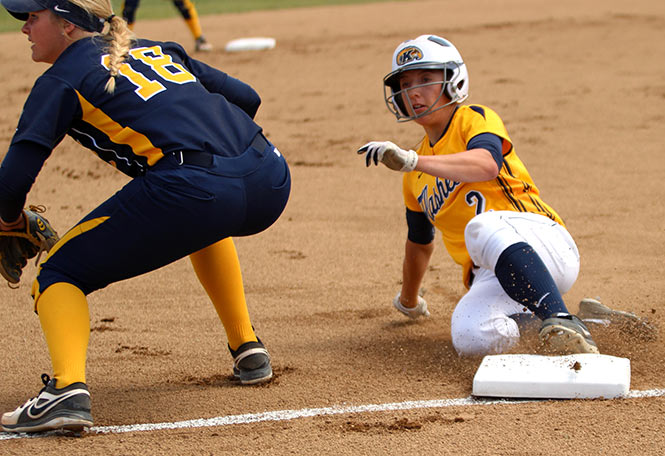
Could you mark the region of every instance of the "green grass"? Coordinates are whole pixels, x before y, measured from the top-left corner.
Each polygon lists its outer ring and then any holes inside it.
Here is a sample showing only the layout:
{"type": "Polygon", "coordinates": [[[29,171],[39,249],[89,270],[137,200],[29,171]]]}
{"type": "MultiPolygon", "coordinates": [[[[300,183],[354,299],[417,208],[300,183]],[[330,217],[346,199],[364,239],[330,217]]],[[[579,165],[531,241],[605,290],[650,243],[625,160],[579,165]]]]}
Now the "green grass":
{"type": "MultiPolygon", "coordinates": [[[[339,5],[380,2],[389,0],[194,0],[199,15],[232,13],[259,10],[268,10],[327,5],[339,5]]],[[[136,21],[174,17],[178,15],[177,11],[170,0],[142,0],[136,16],[136,21]]],[[[0,32],[19,31],[22,23],[13,18],[4,8],[0,8],[0,32]]],[[[112,0],[113,7],[116,14],[121,14],[122,0],[112,0]]]]}

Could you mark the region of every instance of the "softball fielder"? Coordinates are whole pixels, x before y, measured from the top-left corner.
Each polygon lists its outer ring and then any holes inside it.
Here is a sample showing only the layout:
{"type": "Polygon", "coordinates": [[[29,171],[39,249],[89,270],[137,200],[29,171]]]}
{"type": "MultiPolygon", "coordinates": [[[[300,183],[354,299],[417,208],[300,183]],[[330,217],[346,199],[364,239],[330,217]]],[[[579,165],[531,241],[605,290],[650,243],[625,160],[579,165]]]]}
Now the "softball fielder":
{"type": "MultiPolygon", "coordinates": [[[[197,11],[195,6],[191,0],[173,0],[174,5],[186,23],[195,41],[195,50],[203,52],[212,51],[213,46],[204,38],[197,11]]],[[[136,12],[139,6],[140,0],[124,0],[122,7],[122,16],[128,24],[129,28],[133,30],[135,20],[136,12]]]]}
{"type": "Polygon", "coordinates": [[[400,122],[412,120],[424,128],[425,135],[417,151],[403,149],[388,141],[372,141],[360,148],[357,153],[365,154],[367,166],[381,162],[390,169],[403,172],[403,191],[408,229],[403,267],[403,286],[393,301],[395,308],[410,318],[429,316],[426,302],[418,292],[433,251],[435,228],[441,232],[444,244],[450,255],[463,269],[463,281],[468,290],[458,303],[452,315],[451,330],[453,346],[461,356],[474,356],[505,352],[515,345],[521,336],[515,315],[533,314],[542,320],[539,337],[552,350],[564,353],[598,353],[597,347],[584,323],[567,309],[561,295],[570,289],[578,275],[580,261],[577,247],[557,212],[542,200],[539,191],[519,157],[500,117],[486,105],[460,105],[468,97],[469,79],[465,63],[453,44],[437,35],[423,35],[398,45],[394,53],[391,72],[384,78],[384,96],[387,106],[400,122]]]}
{"type": "Polygon", "coordinates": [[[113,15],[110,0],[0,0],[11,15],[25,22],[22,29],[32,44],[32,60],[51,64],[33,85],[0,171],[0,228],[17,227],[29,191],[43,164],[66,134],[133,179],[74,226],[52,247],[33,284],[32,293],[52,361],[53,377],[42,376],[45,386],[37,397],[1,417],[2,429],[12,432],[30,432],[61,428],[79,430],[92,425],[89,395],[85,377],[86,357],[90,327],[86,295],[112,283],[149,272],[187,256],[222,321],[234,361],[233,372],[244,385],[267,381],[272,375],[270,356],[252,328],[246,305],[239,262],[231,236],[248,236],[272,226],[284,209],[290,193],[290,172],[283,156],[262,134],[262,128],[253,121],[261,100],[249,85],[190,57],[179,44],[134,39],[124,20],[113,15]]]}

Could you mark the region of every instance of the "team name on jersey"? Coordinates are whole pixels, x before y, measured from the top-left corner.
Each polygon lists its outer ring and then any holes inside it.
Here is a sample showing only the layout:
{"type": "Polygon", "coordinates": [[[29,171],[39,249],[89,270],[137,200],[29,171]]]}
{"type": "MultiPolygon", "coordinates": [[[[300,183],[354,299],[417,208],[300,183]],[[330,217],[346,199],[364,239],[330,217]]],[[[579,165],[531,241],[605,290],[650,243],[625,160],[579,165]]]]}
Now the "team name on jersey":
{"type": "Polygon", "coordinates": [[[437,177],[433,189],[432,194],[428,196],[429,185],[425,185],[417,199],[421,208],[431,221],[434,222],[436,216],[443,206],[450,195],[461,183],[447,179],[442,180],[437,177]]]}

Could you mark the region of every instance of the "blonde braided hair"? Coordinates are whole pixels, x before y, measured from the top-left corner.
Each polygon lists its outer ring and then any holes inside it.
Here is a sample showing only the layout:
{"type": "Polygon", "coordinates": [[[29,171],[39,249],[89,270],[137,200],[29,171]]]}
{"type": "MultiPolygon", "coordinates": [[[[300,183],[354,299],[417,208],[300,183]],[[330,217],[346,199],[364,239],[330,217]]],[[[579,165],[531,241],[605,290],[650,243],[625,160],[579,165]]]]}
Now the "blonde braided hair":
{"type": "Polygon", "coordinates": [[[115,89],[116,78],[119,73],[120,68],[126,58],[131,47],[132,42],[135,38],[133,33],[129,28],[125,20],[114,15],[110,0],[69,0],[69,1],[85,10],[90,14],[105,19],[107,24],[101,34],[107,43],[107,51],[109,55],[108,67],[110,76],[105,86],[105,90],[109,93],[113,93],[115,89]]]}

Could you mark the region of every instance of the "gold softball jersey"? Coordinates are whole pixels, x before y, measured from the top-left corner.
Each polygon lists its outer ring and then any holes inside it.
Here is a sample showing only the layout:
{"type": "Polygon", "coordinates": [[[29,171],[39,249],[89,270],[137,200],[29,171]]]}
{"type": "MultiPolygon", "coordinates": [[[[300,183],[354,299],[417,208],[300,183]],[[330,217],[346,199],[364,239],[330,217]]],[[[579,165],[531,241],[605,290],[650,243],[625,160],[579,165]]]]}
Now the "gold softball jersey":
{"type": "Polygon", "coordinates": [[[540,198],[538,190],[524,165],[517,155],[501,118],[489,108],[479,105],[459,106],[454,114],[448,127],[441,139],[432,147],[426,135],[416,152],[420,155],[447,155],[465,151],[470,140],[481,133],[492,133],[502,138],[503,163],[498,176],[490,181],[469,183],[459,182],[432,176],[418,171],[406,173],[403,178],[403,193],[406,206],[413,211],[425,213],[429,220],[442,234],[444,244],[455,262],[463,266],[463,279],[466,286],[470,285],[470,274],[473,264],[465,246],[464,231],[467,224],[475,215],[488,211],[503,211],[528,212],[544,215],[562,225],[563,221],[555,211],[540,198]]]}

